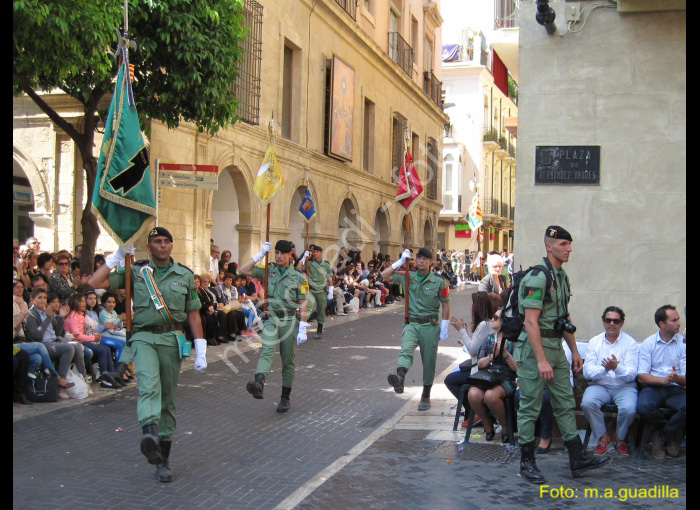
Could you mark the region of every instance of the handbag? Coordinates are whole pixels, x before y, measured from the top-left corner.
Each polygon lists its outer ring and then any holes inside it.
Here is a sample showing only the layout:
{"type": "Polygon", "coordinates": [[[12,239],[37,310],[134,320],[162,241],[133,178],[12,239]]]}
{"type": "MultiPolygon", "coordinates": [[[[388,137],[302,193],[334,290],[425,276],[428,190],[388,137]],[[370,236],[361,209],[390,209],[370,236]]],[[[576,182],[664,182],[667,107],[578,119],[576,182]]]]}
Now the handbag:
{"type": "Polygon", "coordinates": [[[65,378],[68,383],[74,383],[74,386],[66,389],[66,391],[70,398],[80,400],[88,397],[88,387],[86,382],[83,377],[79,372],[74,364],[72,364],[65,378]]]}
{"type": "Polygon", "coordinates": [[[469,372],[471,371],[472,363],[472,359],[468,359],[459,364],[459,368],[461,372],[469,372]]]}
{"type": "Polygon", "coordinates": [[[42,377],[30,378],[27,387],[27,396],[30,401],[35,402],[58,402],[58,378],[54,375],[47,377],[42,377]]]}
{"type": "Polygon", "coordinates": [[[505,380],[505,374],[501,371],[499,366],[493,365],[486,369],[481,369],[467,378],[467,383],[471,386],[486,390],[499,385],[505,380]]]}

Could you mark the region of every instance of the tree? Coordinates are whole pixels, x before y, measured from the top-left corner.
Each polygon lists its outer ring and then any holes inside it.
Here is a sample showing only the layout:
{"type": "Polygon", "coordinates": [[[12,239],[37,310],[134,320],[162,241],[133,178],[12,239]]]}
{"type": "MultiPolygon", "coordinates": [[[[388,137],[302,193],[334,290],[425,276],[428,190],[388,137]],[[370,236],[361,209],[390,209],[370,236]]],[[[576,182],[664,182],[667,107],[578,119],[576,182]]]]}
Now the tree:
{"type": "MultiPolygon", "coordinates": [[[[104,113],[97,110],[100,100],[112,90],[118,62],[111,53],[117,45],[117,28],[121,31],[124,16],[123,3],[119,0],[14,0],[13,5],[13,95],[27,94],[57,127],[70,135],[80,153],[87,180],[87,203],[82,213],[81,224],[84,247],[81,262],[81,273],[91,274],[96,243],[100,228],[91,208],[97,169],[97,157],[93,155],[95,134],[104,113]],[[84,121],[75,125],[57,113],[36,91],[50,91],[59,89],[80,102],[84,110],[84,121]]],[[[137,43],[137,50],[129,49],[129,62],[135,65],[134,95],[143,128],[150,118],[162,122],[170,128],[176,128],[182,120],[194,123],[200,131],[212,135],[237,121],[236,110],[238,105],[232,87],[237,75],[238,63],[243,56],[242,44],[247,32],[243,25],[243,0],[129,0],[128,26],[130,39],[137,43]]]]}

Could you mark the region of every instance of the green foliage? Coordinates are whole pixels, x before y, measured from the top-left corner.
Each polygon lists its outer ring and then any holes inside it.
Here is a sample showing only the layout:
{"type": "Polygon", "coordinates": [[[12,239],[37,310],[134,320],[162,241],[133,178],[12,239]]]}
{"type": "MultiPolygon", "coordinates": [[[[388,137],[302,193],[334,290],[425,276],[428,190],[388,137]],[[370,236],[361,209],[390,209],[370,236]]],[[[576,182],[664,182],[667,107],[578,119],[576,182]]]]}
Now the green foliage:
{"type": "MultiPolygon", "coordinates": [[[[245,37],[242,0],[129,0],[129,37],[139,45],[136,50],[129,50],[130,63],[134,64],[136,78],[133,87],[139,113],[145,119],[157,119],[173,129],[182,119],[195,123],[200,130],[213,134],[236,121],[236,102],[232,87],[242,55],[241,42],[245,37]]],[[[121,29],[123,22],[123,3],[118,0],[14,0],[13,8],[13,94],[17,95],[28,88],[47,91],[59,88],[86,105],[86,115],[91,115],[97,106],[89,102],[111,90],[117,67],[116,59],[108,52],[115,49],[117,40],[116,28],[121,29]]]]}

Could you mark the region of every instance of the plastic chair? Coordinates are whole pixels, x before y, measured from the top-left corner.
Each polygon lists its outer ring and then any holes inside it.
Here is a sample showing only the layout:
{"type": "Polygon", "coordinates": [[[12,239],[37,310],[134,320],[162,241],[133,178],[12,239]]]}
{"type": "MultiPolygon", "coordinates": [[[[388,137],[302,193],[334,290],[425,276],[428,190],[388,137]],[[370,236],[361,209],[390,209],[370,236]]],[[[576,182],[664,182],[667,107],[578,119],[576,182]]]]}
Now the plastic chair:
{"type": "Polygon", "coordinates": [[[467,410],[471,412],[471,408],[467,399],[466,395],[470,386],[467,384],[463,384],[460,388],[459,392],[458,403],[456,409],[455,418],[454,420],[453,431],[457,431],[459,426],[459,419],[461,415],[461,411],[464,406],[466,408],[465,413],[465,420],[468,416],[467,410]]]}
{"type": "MultiPolygon", "coordinates": [[[[508,396],[503,398],[506,410],[506,420],[508,425],[510,445],[515,447],[515,438],[516,426],[515,428],[516,419],[515,402],[513,396],[508,396]]],[[[469,443],[469,440],[475,414],[474,410],[470,408],[469,419],[468,425],[465,437],[465,443],[469,443]]]]}

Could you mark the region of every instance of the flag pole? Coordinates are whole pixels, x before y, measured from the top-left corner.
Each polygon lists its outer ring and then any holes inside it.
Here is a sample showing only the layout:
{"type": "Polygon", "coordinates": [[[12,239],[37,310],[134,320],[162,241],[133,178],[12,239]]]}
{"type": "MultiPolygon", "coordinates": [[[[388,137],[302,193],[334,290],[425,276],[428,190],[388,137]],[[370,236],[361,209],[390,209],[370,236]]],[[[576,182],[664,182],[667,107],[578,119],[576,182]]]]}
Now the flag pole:
{"type": "MultiPolygon", "coordinates": [[[[309,257],[311,256],[310,251],[309,244],[308,239],[309,241],[309,223],[307,220],[305,223],[305,229],[306,239],[305,243],[307,248],[305,249],[309,251],[309,257]]],[[[305,263],[306,268],[305,269],[305,273],[308,280],[309,266],[309,262],[307,257],[307,261],[305,263]]]]}
{"type": "MultiPolygon", "coordinates": [[[[409,260],[406,261],[404,295],[405,301],[404,305],[405,311],[405,324],[409,324],[409,260]]],[[[410,244],[408,241],[408,235],[410,231],[410,216],[407,211],[406,218],[406,249],[410,249],[410,244]]]]}

